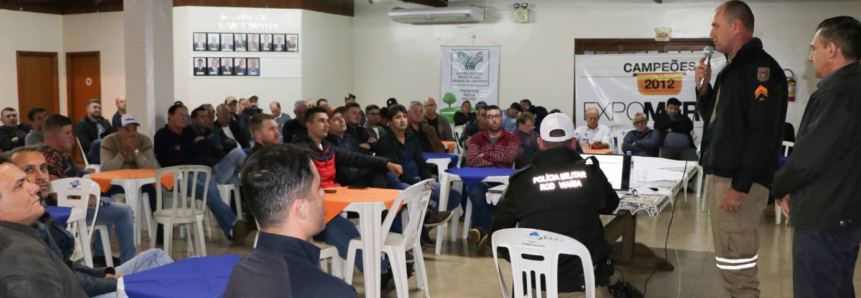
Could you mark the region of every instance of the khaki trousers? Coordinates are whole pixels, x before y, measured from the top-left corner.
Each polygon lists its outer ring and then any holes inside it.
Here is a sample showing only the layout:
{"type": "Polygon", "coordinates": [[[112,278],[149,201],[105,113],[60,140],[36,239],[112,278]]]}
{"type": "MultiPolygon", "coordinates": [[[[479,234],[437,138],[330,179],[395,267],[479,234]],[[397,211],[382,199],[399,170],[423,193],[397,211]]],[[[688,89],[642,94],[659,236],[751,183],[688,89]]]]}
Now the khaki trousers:
{"type": "Polygon", "coordinates": [[[734,297],[760,297],[757,261],[760,238],[757,230],[762,213],[767,204],[768,196],[768,190],[760,184],[754,184],[749,192],[744,198],[737,212],[726,212],[721,207],[722,199],[731,185],[732,179],[707,174],[706,178],[707,188],[707,199],[710,210],[710,217],[713,233],[716,259],[716,263],[724,281],[724,288],[734,297]]]}

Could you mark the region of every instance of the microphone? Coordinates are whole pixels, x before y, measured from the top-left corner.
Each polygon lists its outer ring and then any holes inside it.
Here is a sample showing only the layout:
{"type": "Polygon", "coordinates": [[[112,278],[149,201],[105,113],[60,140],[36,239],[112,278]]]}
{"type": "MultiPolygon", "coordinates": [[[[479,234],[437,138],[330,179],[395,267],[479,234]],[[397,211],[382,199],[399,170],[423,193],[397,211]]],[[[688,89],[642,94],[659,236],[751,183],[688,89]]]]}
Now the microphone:
{"type": "MultiPolygon", "coordinates": [[[[714,51],[714,49],[710,46],[708,46],[704,48],[703,52],[704,56],[706,59],[704,63],[704,65],[709,66],[710,64],[710,60],[714,51]]],[[[703,86],[705,78],[704,76],[700,81],[698,85],[703,86]]]]}

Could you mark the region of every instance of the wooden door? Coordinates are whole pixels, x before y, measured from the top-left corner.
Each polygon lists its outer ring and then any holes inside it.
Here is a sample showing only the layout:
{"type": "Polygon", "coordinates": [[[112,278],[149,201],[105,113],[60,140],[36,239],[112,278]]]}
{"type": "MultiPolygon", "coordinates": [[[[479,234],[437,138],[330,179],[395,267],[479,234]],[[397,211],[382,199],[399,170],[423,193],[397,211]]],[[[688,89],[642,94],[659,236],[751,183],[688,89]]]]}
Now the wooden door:
{"type": "MultiPolygon", "coordinates": [[[[68,99],[68,111],[67,116],[71,118],[74,126],[81,119],[87,116],[86,109],[86,103],[92,99],[101,99],[100,60],[100,52],[81,52],[79,53],[67,53],[67,77],[68,99]]],[[[77,162],[83,162],[77,142],[71,153],[77,162]]]]}
{"type": "Polygon", "coordinates": [[[34,107],[41,107],[46,109],[49,114],[59,113],[58,66],[58,57],[56,52],[27,52],[17,51],[18,104],[19,118],[20,123],[30,123],[27,115],[30,109],[34,107]]]}

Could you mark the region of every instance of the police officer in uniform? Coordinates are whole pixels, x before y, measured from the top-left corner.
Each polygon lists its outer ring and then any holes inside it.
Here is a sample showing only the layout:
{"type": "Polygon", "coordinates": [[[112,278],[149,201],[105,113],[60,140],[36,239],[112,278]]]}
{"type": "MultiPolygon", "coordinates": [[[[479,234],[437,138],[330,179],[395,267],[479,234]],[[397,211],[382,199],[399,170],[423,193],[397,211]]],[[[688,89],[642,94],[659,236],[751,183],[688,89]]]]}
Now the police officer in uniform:
{"type": "MultiPolygon", "coordinates": [[[[595,297],[611,297],[606,287],[614,270],[609,258],[611,247],[604,237],[603,225],[599,217],[601,213],[610,214],[617,208],[620,199],[599,167],[598,161],[594,158],[584,159],[575,150],[577,141],[573,138],[575,130],[572,119],[562,112],[548,115],[542,122],[540,137],[537,142],[541,150],[534,155],[531,164],[512,175],[509,186],[499,203],[492,222],[491,233],[500,229],[513,228],[519,223],[520,227],[538,229],[558,233],[574,238],[588,248],[596,268],[595,272],[597,288],[595,297]]],[[[582,267],[578,258],[571,256],[563,256],[559,261],[558,289],[561,297],[584,297],[582,267]]]]}
{"type": "Polygon", "coordinates": [[[724,280],[724,287],[732,297],[759,297],[760,293],[757,272],[757,254],[760,239],[757,230],[762,212],[767,205],[768,191],[778,166],[787,107],[787,82],[780,65],[763,50],[762,41],[753,37],[754,17],[749,7],[742,1],[727,1],[717,9],[713,19],[711,35],[718,51],[726,55],[728,64],[718,75],[713,86],[709,84],[711,69],[701,61],[696,70],[697,108],[704,121],[704,129],[700,161],[706,174],[707,196],[714,241],[717,266],[724,280]],[[702,77],[706,83],[699,86],[702,77]]]}

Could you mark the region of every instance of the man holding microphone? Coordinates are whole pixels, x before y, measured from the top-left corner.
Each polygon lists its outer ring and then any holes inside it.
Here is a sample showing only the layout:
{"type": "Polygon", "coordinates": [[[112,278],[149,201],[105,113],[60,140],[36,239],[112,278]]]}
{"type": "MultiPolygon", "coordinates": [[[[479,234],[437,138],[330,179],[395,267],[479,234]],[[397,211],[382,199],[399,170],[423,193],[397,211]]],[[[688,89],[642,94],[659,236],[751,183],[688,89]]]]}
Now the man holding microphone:
{"type": "Polygon", "coordinates": [[[815,76],[821,79],[806,106],[792,155],[774,178],[773,193],[775,198],[782,198],[779,203],[787,217],[791,217],[794,228],[793,241],[793,289],[795,297],[854,297],[853,275],[861,241],[861,186],[858,182],[861,175],[861,134],[857,133],[861,127],[858,117],[861,113],[861,64],[861,23],[854,18],[845,16],[828,19],[819,24],[813,41],[809,58],[813,65],[815,76]]]}
{"type": "Polygon", "coordinates": [[[727,56],[728,65],[717,75],[714,85],[710,85],[711,69],[704,57],[696,69],[697,97],[697,108],[704,121],[704,130],[700,161],[706,174],[708,203],[710,208],[717,266],[724,280],[724,287],[732,297],[760,297],[757,263],[759,243],[757,228],[768,199],[768,190],[778,166],[782,143],[782,134],[787,108],[787,82],[780,65],[764,51],[761,40],[753,37],[754,15],[746,3],[739,1],[727,1],[715,11],[711,34],[717,50],[727,56]]]}

